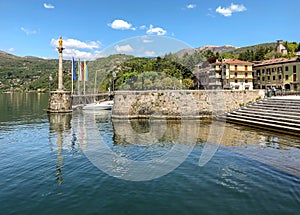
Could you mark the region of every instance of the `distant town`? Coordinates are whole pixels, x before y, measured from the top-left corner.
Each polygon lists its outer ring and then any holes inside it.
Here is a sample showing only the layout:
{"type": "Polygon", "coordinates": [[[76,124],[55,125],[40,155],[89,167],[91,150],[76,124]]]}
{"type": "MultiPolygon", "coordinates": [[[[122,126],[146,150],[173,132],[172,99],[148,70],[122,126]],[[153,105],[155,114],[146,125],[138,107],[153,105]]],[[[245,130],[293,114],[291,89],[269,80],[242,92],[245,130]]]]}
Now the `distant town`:
{"type": "MultiPolygon", "coordinates": [[[[195,72],[198,82],[198,88],[207,89],[218,89],[241,90],[266,89],[275,87],[276,89],[290,91],[296,91],[300,89],[300,55],[298,51],[295,57],[285,58],[281,57],[268,60],[255,61],[251,62],[233,59],[223,59],[219,61],[218,59],[205,68],[199,68],[199,70],[195,72]]],[[[282,40],[278,40],[276,50],[279,53],[283,55],[287,55],[287,50],[282,40]]]]}

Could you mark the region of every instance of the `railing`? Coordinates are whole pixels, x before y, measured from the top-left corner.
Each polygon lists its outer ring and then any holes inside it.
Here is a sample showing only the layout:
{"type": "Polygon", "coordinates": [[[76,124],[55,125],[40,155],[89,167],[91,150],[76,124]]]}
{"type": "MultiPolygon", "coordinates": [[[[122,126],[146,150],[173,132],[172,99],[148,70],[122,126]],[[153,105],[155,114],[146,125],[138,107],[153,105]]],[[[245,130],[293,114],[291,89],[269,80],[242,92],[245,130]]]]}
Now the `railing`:
{"type": "Polygon", "coordinates": [[[94,94],[78,95],[72,95],[72,105],[74,105],[89,104],[95,102],[95,100],[98,101],[106,99],[108,99],[111,94],[110,94],[107,92],[103,93],[94,94]]]}
{"type": "Polygon", "coordinates": [[[275,93],[276,96],[287,96],[291,95],[300,96],[300,91],[291,91],[287,90],[289,91],[277,89],[275,93]]]}

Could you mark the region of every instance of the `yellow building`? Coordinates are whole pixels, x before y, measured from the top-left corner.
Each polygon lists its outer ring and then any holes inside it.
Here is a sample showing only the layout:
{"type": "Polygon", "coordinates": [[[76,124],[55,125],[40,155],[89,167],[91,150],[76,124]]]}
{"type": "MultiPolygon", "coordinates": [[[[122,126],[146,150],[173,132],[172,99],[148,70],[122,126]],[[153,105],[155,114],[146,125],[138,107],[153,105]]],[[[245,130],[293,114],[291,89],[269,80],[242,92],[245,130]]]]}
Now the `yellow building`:
{"type": "Polygon", "coordinates": [[[277,58],[269,60],[265,60],[260,62],[256,62],[253,67],[256,71],[258,88],[263,89],[270,88],[274,86],[278,89],[283,89],[287,90],[296,91],[300,89],[300,84],[299,80],[300,76],[300,58],[298,57],[288,59],[286,58],[277,58]]]}
{"type": "Polygon", "coordinates": [[[212,69],[216,70],[216,74],[220,74],[221,75],[222,87],[223,89],[242,90],[252,90],[253,88],[252,63],[244,61],[233,59],[224,59],[221,62],[219,61],[215,62],[217,63],[212,64],[212,69]]]}

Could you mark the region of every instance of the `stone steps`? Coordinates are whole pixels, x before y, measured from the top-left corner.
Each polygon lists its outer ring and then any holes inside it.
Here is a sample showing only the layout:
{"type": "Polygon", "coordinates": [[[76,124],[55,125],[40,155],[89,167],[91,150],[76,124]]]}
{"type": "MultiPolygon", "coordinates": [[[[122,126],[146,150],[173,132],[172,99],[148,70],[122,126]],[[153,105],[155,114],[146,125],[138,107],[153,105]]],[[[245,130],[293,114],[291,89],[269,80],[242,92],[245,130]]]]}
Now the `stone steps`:
{"type": "Polygon", "coordinates": [[[291,99],[288,97],[280,97],[280,99],[275,98],[265,99],[237,110],[227,113],[217,117],[218,119],[233,123],[241,124],[254,127],[257,127],[269,130],[273,130],[278,131],[284,133],[289,133],[295,135],[300,136],[300,99],[294,97],[291,99]]]}

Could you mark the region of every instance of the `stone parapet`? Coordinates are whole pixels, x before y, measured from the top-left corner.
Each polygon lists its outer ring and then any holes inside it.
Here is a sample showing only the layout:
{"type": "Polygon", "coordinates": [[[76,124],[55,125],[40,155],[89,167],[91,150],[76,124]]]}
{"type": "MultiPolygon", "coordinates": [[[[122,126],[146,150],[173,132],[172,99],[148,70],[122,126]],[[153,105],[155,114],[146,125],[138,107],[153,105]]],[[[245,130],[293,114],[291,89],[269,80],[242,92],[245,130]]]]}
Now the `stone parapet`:
{"type": "Polygon", "coordinates": [[[214,90],[167,90],[165,91],[115,91],[114,104],[112,115],[113,118],[122,118],[126,119],[139,118],[166,118],[171,119],[194,118],[210,118],[216,115],[231,111],[239,108],[247,104],[252,103],[260,99],[264,98],[265,93],[264,90],[238,91],[214,90]]]}

